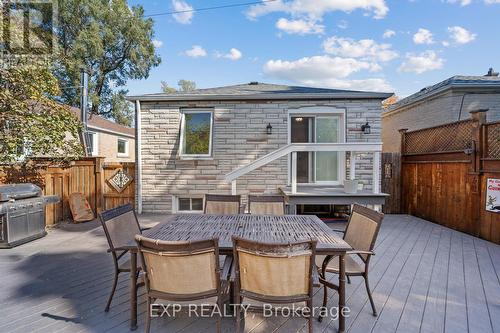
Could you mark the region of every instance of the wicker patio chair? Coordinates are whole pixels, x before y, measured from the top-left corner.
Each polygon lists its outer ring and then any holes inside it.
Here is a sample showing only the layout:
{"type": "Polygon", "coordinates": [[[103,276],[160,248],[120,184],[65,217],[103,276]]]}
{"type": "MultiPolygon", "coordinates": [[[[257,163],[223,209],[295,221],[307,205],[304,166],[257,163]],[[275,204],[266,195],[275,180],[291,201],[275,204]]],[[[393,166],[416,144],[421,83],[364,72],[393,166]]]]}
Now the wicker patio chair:
{"type": "Polygon", "coordinates": [[[231,214],[239,214],[241,205],[241,195],[217,195],[205,194],[205,202],[204,213],[207,214],[228,215],[231,214]]]}
{"type": "MultiPolygon", "coordinates": [[[[143,265],[147,299],[147,315],[145,332],[149,332],[151,324],[151,305],[158,299],[177,303],[181,305],[185,302],[201,301],[205,304],[217,306],[222,310],[223,297],[229,295],[229,278],[232,260],[230,257],[226,257],[222,270],[219,264],[218,238],[186,242],[177,242],[157,240],[137,235],[136,240],[143,265]]],[[[220,315],[217,319],[217,331],[220,332],[221,326],[221,319],[220,315]]]]}
{"type": "MultiPolygon", "coordinates": [[[[368,208],[354,204],[351,215],[345,230],[345,231],[335,230],[344,233],[344,239],[354,250],[348,251],[345,257],[345,270],[348,281],[350,276],[363,276],[367,292],[374,316],[378,316],[369,285],[369,264],[371,256],[375,254],[373,251],[376,240],[384,215],[368,208]],[[356,254],[362,262],[360,263],[352,257],[356,254]]],[[[323,269],[327,272],[339,274],[339,262],[338,257],[331,257],[327,263],[325,256],[317,256],[316,261],[320,274],[320,281],[324,286],[324,295],[323,306],[326,306],[327,298],[327,287],[336,289],[336,286],[329,282],[323,275],[323,269]]]]}
{"type": "Polygon", "coordinates": [[[283,196],[272,195],[266,195],[260,196],[250,195],[248,196],[249,208],[249,213],[259,215],[285,215],[285,201],[283,196]]]}
{"type": "MultiPolygon", "coordinates": [[[[114,279],[111,293],[104,311],[108,312],[116,289],[119,274],[123,272],[130,272],[130,261],[123,258],[133,245],[135,235],[140,234],[142,231],[132,205],[127,204],[99,213],[98,215],[106,236],[109,246],[108,253],[112,254],[114,269],[114,279]]],[[[138,287],[142,284],[139,281],[138,287]]]]}
{"type": "MultiPolygon", "coordinates": [[[[313,285],[319,285],[314,262],[316,244],[315,240],[285,244],[269,244],[243,239],[233,236],[233,256],[234,260],[231,280],[234,281],[234,288],[235,302],[242,304],[250,303],[250,310],[262,310],[262,308],[251,304],[256,302],[276,304],[304,304],[310,311],[308,316],[309,332],[313,330],[312,313],[313,285]]],[[[236,331],[240,333],[241,311],[236,311],[236,331]]]]}

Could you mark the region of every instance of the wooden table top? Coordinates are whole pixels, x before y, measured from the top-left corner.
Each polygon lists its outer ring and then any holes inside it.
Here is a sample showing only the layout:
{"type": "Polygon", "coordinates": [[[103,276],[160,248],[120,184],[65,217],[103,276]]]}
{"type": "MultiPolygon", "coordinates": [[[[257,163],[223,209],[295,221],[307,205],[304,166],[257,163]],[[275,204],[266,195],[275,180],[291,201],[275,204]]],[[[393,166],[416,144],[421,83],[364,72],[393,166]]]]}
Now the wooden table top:
{"type": "Polygon", "coordinates": [[[311,215],[286,215],[280,216],[258,215],[217,215],[195,214],[178,214],[172,216],[169,220],[154,227],[144,232],[143,235],[150,238],[171,241],[182,241],[197,240],[218,237],[221,252],[229,253],[232,249],[231,237],[234,235],[242,238],[271,243],[286,243],[314,239],[318,241],[317,252],[324,254],[339,254],[352,249],[339,235],[335,233],[322,221],[318,217],[311,215]]]}

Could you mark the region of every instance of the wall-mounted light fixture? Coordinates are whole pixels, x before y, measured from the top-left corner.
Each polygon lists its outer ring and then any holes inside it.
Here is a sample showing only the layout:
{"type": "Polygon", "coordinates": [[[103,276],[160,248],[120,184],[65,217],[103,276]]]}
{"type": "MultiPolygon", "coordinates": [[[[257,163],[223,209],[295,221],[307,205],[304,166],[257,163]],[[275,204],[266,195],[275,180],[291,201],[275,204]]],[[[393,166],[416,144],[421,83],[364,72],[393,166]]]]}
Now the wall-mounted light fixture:
{"type": "Polygon", "coordinates": [[[365,124],[361,126],[361,130],[362,130],[364,134],[370,134],[371,132],[371,127],[367,121],[366,124],[365,124]]]}
{"type": "Polygon", "coordinates": [[[266,128],[266,131],[268,135],[271,135],[272,133],[272,125],[269,123],[266,128]]]}

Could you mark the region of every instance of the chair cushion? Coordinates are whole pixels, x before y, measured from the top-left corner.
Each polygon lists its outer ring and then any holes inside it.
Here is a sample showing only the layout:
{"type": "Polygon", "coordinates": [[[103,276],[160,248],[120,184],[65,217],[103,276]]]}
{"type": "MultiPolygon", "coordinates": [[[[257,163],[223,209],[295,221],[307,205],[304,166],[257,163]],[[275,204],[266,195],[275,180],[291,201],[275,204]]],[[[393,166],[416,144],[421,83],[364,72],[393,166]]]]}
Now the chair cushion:
{"type": "MultiPolygon", "coordinates": [[[[350,274],[363,273],[364,269],[363,265],[359,263],[350,255],[345,255],[345,266],[346,274],[350,274]]],[[[327,272],[335,273],[339,274],[339,262],[338,257],[333,257],[328,264],[327,268],[327,272]]],[[[327,257],[322,255],[316,255],[316,266],[321,269],[324,259],[327,257]]]]}

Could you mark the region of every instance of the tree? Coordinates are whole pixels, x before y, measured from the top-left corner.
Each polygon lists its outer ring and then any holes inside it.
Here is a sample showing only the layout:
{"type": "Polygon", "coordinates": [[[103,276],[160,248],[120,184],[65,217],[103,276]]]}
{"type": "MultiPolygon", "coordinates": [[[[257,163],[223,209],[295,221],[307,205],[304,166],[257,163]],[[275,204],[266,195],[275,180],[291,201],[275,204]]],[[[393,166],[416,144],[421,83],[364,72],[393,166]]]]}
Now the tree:
{"type": "Polygon", "coordinates": [[[46,66],[32,64],[28,65],[21,65],[7,69],[0,67],[0,163],[21,164],[29,161],[29,157],[48,157],[57,162],[77,159],[83,155],[83,149],[79,139],[79,135],[81,128],[81,122],[64,106],[54,101],[53,97],[59,95],[59,90],[57,80],[46,66]]]}
{"type": "Polygon", "coordinates": [[[164,93],[174,93],[179,91],[186,92],[192,91],[196,89],[196,85],[195,81],[194,81],[182,79],[178,81],[179,90],[172,87],[165,81],[161,81],[161,88],[164,93]]]}
{"type": "Polygon", "coordinates": [[[111,116],[115,121],[117,123],[126,126],[132,126],[134,118],[134,112],[133,105],[125,99],[127,92],[129,91],[125,90],[121,90],[117,92],[114,92],[111,98],[111,116]]]}
{"type": "Polygon", "coordinates": [[[178,91],[174,88],[169,86],[167,82],[165,81],[161,81],[161,86],[162,92],[167,93],[174,93],[178,91]]]}
{"type": "Polygon", "coordinates": [[[178,85],[181,91],[186,92],[192,91],[196,89],[196,83],[193,81],[181,79],[181,80],[178,81],[178,85]]]}
{"type": "Polygon", "coordinates": [[[144,9],[140,6],[128,7],[126,0],[59,0],[59,13],[58,28],[56,32],[61,52],[55,71],[63,89],[62,100],[71,105],[78,105],[80,93],[80,72],[82,68],[89,74],[89,98],[91,102],[91,113],[112,117],[112,110],[113,88],[124,86],[129,79],[143,79],[148,77],[150,69],[159,65],[160,59],[155,53],[153,42],[153,19],[144,19],[144,9]]]}

